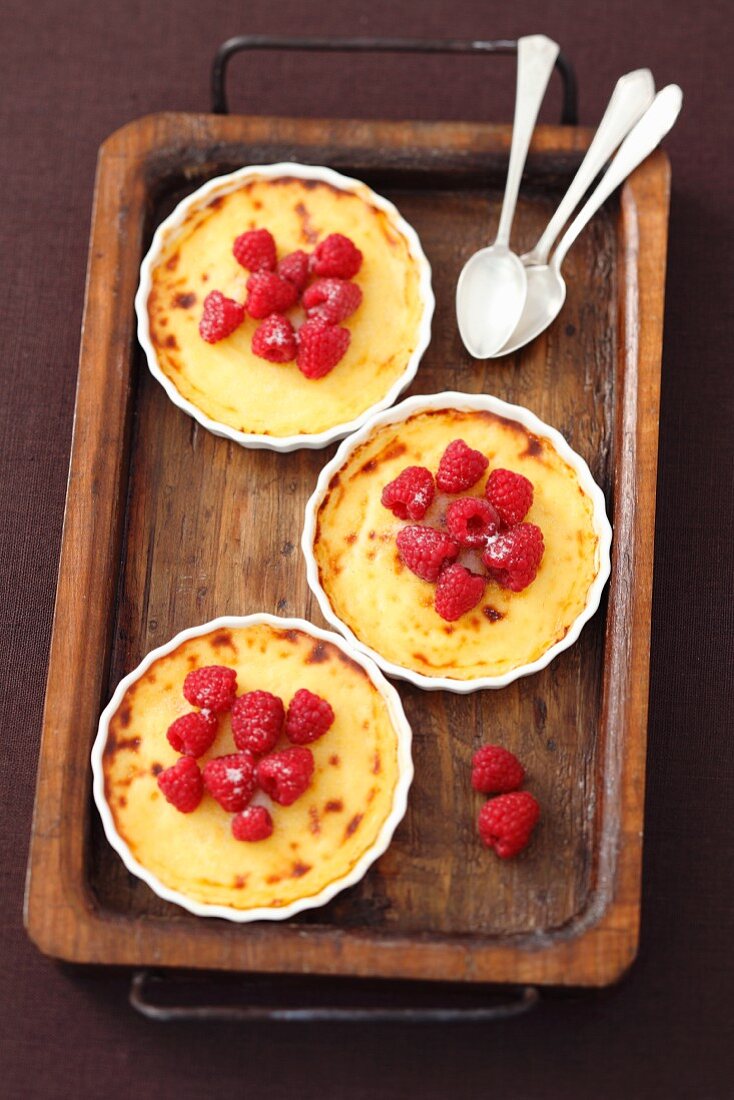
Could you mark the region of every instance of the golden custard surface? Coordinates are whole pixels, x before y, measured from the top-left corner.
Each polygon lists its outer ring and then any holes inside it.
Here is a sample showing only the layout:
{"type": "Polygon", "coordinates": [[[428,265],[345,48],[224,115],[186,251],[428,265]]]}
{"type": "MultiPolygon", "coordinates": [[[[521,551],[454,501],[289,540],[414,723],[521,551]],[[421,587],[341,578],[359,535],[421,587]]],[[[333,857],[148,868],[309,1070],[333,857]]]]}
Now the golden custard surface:
{"type": "MultiPolygon", "coordinates": [[[[330,643],[320,641],[303,632],[262,626],[224,629],[188,641],[155,663],[126,693],[110,724],[103,760],[106,798],[118,832],[138,862],[168,887],[198,902],[235,908],[279,907],[315,893],[345,876],[374,843],[392,807],[398,775],[397,740],[386,703],[363,669],[330,643]],[[206,792],[197,810],[184,815],[167,802],[157,786],[156,775],[179,758],[166,739],[166,731],[175,718],[192,709],[182,695],[183,679],[192,668],[221,663],[238,671],[238,693],[259,689],[279,694],[286,704],[298,688],[305,687],[329,700],[335,712],[334,724],[324,736],[309,746],[316,762],[309,789],[291,806],[281,807],[259,792],[253,800],[269,808],[275,828],[270,838],[257,842],[240,842],[231,835],[231,816],[206,792]]],[[[236,751],[228,715],[223,715],[215,745],[198,761],[202,768],[208,759],[236,751]]],[[[289,747],[284,737],[275,750],[289,747]]]]}
{"type": "MultiPolygon", "coordinates": [[[[531,435],[522,425],[487,412],[448,409],[421,412],[400,423],[383,426],[354,451],[333,479],[319,509],[314,549],[322,585],[335,612],[358,639],[392,663],[430,677],[442,676],[462,680],[501,675],[539,658],[550,646],[562,639],[585,606],[590,587],[598,571],[598,540],[593,526],[593,503],[580,485],[575,471],[560,457],[548,439],[531,435]],[[382,488],[408,465],[423,465],[435,473],[446,445],[459,437],[489,458],[489,468],[481,481],[464,495],[483,495],[488,473],[500,466],[524,474],[534,484],[534,500],[526,521],[537,524],[544,534],[545,552],[535,581],[517,594],[489,580],[481,603],[454,623],[446,623],[433,608],[435,586],[418,578],[400,562],[395,537],[405,524],[380,504],[382,488]]],[[[422,523],[441,527],[442,515],[451,498],[439,493],[422,523]]],[[[485,572],[477,555],[463,553],[459,559],[478,572],[485,572]]]]}
{"type": "MultiPolygon", "coordinates": [[[[182,226],[170,235],[152,272],[152,287],[148,301],[151,340],[161,369],[185,398],[213,420],[242,432],[280,436],[314,434],[351,421],[384,397],[404,372],[417,343],[423,309],[417,263],[391,217],[360,195],[323,182],[285,177],[253,180],[189,212],[182,226]],[[275,239],[279,259],[297,248],[309,251],[322,239],[335,231],[351,238],[363,254],[363,265],[354,280],[364,292],[361,306],[343,325],[351,331],[351,344],[344,357],[324,379],[308,380],[294,363],[274,364],[252,354],[250,341],[259,322],[249,317],[227,338],[211,346],[201,338],[198,329],[205,297],[213,288],[243,303],[249,274],[231,254],[236,236],[251,228],[269,228],[275,239]]],[[[305,315],[298,309],[290,314],[297,321],[305,315]]]]}

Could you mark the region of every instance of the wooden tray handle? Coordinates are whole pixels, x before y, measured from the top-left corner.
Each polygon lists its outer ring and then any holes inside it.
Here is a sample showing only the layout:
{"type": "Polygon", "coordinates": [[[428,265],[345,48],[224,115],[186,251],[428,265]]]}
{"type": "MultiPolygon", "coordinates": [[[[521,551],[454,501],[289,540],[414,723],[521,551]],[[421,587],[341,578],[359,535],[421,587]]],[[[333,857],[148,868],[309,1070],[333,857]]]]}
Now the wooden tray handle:
{"type": "MultiPolygon", "coordinates": [[[[195,980],[176,973],[164,974],[140,969],[133,974],[129,997],[131,1006],[146,1018],[160,1022],[187,1020],[309,1022],[404,1022],[419,1023],[488,1022],[520,1015],[535,1007],[539,1000],[538,990],[532,986],[521,986],[508,990],[490,990],[491,1003],[420,1005],[353,1002],[342,1004],[280,1004],[252,1003],[252,994],[257,993],[258,986],[244,977],[237,990],[251,1003],[178,1003],[165,997],[162,1001],[150,998],[151,986],[166,992],[197,984],[195,980]]],[[[350,982],[351,995],[359,994],[359,986],[350,982]]],[[[393,992],[385,990],[381,998],[394,1000],[393,992]]],[[[266,975],[265,980],[270,984],[277,980],[277,976],[266,975]]]]}
{"type": "MultiPolygon", "coordinates": [[[[212,63],[211,80],[212,112],[216,114],[227,114],[226,75],[229,60],[237,53],[254,50],[272,50],[342,52],[489,54],[516,54],[517,40],[480,41],[373,38],[296,38],[283,36],[248,35],[230,38],[219,47],[212,63]]],[[[577,83],[574,69],[561,50],[554,64],[562,79],[563,91],[561,125],[576,126],[578,121],[577,83]]]]}

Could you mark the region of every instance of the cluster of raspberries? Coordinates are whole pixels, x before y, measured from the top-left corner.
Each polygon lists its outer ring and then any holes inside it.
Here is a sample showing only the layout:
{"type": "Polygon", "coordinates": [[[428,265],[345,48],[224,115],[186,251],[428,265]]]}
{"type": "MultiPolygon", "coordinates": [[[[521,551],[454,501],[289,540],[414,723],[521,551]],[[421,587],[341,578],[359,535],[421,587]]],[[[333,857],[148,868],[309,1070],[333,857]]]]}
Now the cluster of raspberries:
{"type": "Polygon", "coordinates": [[[478,831],[484,844],[495,851],[500,858],[507,859],[519,854],[527,845],[540,816],[540,806],[532,794],[518,789],[525,780],[525,770],[516,756],[501,746],[489,744],[482,747],[474,754],[472,761],[472,787],[480,793],[499,795],[488,800],[481,809],[478,820],[478,831]]]}
{"type": "Polygon", "coordinates": [[[299,369],[308,379],[319,379],[328,374],[345,355],[352,335],[340,323],[357,310],[362,300],[362,290],[351,280],[362,266],[363,254],[347,236],[332,233],[319,243],[310,255],[301,250],[290,253],[278,262],[275,241],[269,230],[262,228],[247,231],[236,238],[233,247],[234,258],[250,273],[244,305],[214,289],[206,296],[199,331],[205,342],[215,343],[225,338],[241,325],[247,314],[260,321],[252,339],[252,352],[258,356],[273,363],[296,362],[299,369]],[[286,313],[300,303],[306,314],[306,319],[297,331],[286,313]]]}
{"type": "MultiPolygon", "coordinates": [[[[446,621],[454,621],[473,608],[482,600],[488,578],[515,592],[525,589],[535,578],[544,552],[543,532],[535,524],[522,522],[533,502],[533,485],[526,477],[509,470],[498,468],[489,473],[483,496],[462,496],[450,503],[439,519],[440,528],[413,523],[400,529],[396,539],[399,556],[406,567],[423,580],[436,584],[434,603],[437,613],[446,621]],[[466,562],[486,569],[486,573],[477,573],[457,560],[462,553],[466,562]]],[[[441,458],[435,478],[426,467],[409,466],[382,490],[382,504],[401,520],[422,520],[433,503],[437,491],[454,496],[474,487],[483,476],[490,462],[483,454],[459,439],[450,443],[441,458]]]]}
{"type": "Polygon", "coordinates": [[[280,698],[266,691],[254,690],[237,696],[237,674],[232,668],[213,665],[192,670],[185,678],[183,692],[187,702],[201,709],[184,714],[174,721],[167,731],[167,738],[172,747],[182,755],[176,763],[158,774],[158,785],[168,802],[184,814],[195,811],[207,790],[226,811],[233,814],[232,833],[237,840],[256,841],[266,839],[273,831],[272,817],[264,805],[249,805],[258,788],[278,804],[288,806],[301,796],[309,786],[314,770],[314,758],[307,745],[324,735],[334,722],[334,711],[325,699],[303,688],[296,691],[286,710],[280,698]],[[197,759],[210,749],[217,736],[219,716],[231,711],[231,727],[237,753],[211,758],[200,770],[197,759]],[[292,746],[273,752],[283,733],[292,746]]]}

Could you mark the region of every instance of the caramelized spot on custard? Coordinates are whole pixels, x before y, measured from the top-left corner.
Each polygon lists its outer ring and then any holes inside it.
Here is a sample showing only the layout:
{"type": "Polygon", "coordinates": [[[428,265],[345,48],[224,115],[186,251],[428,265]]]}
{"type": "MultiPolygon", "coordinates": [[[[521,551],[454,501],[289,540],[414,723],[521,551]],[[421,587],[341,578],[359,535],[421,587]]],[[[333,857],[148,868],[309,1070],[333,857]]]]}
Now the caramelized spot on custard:
{"type": "MultiPolygon", "coordinates": [[[[282,876],[272,874],[267,876],[265,880],[267,884],[271,885],[279,883],[281,880],[282,876]]],[[[277,904],[275,901],[273,904],[277,904]]]]}
{"type": "Polygon", "coordinates": [[[300,636],[300,631],[290,629],[282,632],[277,632],[277,634],[280,638],[293,644],[298,644],[300,636]]]}
{"type": "Polygon", "coordinates": [[[247,880],[249,876],[247,874],[243,875],[238,875],[234,878],[233,885],[233,889],[242,889],[245,887],[247,880]]]}
{"type": "Polygon", "coordinates": [[[372,773],[376,775],[380,773],[381,769],[381,758],[379,752],[375,752],[374,758],[373,762],[372,773]]]}
{"type": "Polygon", "coordinates": [[[450,625],[444,625],[443,628],[444,633],[449,636],[454,633],[454,627],[450,625]]]}
{"type": "Polygon", "coordinates": [[[357,537],[356,533],[352,532],[347,535],[345,539],[346,542],[351,545],[357,541],[357,537]]]}
{"type": "Polygon", "coordinates": [[[504,618],[505,614],[494,607],[490,605],[485,605],[482,609],[483,614],[491,623],[497,622],[504,618]]]}
{"type": "Polygon", "coordinates": [[[376,530],[372,530],[368,533],[368,537],[370,540],[374,540],[376,536],[376,530]]]}
{"type": "Polygon", "coordinates": [[[253,199],[252,204],[255,209],[262,209],[263,204],[262,203],[259,199],[253,199]]]}
{"type": "MultiPolygon", "coordinates": [[[[180,259],[180,251],[176,250],[166,262],[165,267],[173,272],[176,268],[180,259]]],[[[153,291],[149,297],[149,303],[153,301],[153,291]]]]}
{"type": "Polygon", "coordinates": [[[177,293],[172,301],[172,306],[176,308],[189,309],[196,304],[197,298],[193,292],[177,293]]]}
{"type": "Polygon", "coordinates": [[[308,656],[306,659],[306,664],[317,664],[325,662],[330,659],[326,645],[320,641],[315,643],[308,656]]]}
{"type": "Polygon", "coordinates": [[[374,471],[377,467],[377,463],[375,459],[369,459],[357,472],[360,474],[368,474],[374,471]]]}
{"type": "Polygon", "coordinates": [[[210,641],[212,646],[215,648],[225,647],[234,648],[232,633],[228,630],[222,629],[213,635],[210,641]]]}
{"type": "Polygon", "coordinates": [[[341,650],[336,647],[336,653],[339,660],[346,666],[356,673],[368,679],[368,675],[365,669],[341,650]]]}
{"type": "Polygon", "coordinates": [[[146,674],[143,678],[145,682],[151,684],[155,684],[157,680],[155,673],[151,670],[146,673],[146,674]]]}
{"type": "Polygon", "coordinates": [[[298,878],[303,876],[311,870],[311,866],[300,861],[298,861],[292,865],[291,877],[298,878]]]}
{"type": "Polygon", "coordinates": [[[209,209],[218,209],[223,203],[224,199],[224,195],[219,195],[210,201],[208,204],[209,209]]]}
{"type": "Polygon", "coordinates": [[[538,457],[543,451],[543,447],[542,443],[538,437],[528,433],[526,449],[521,453],[521,457],[538,457]]]}
{"type": "Polygon", "coordinates": [[[377,788],[372,787],[368,793],[367,798],[367,802],[370,803],[372,802],[377,793],[377,788]]]}
{"type": "Polygon", "coordinates": [[[407,446],[402,442],[396,441],[387,447],[387,448],[379,457],[384,461],[388,461],[401,456],[406,452],[407,446]]]}
{"type": "Polygon", "coordinates": [[[151,765],[151,774],[157,777],[164,769],[162,764],[156,762],[151,765]]]}
{"type": "MultiPolygon", "coordinates": [[[[339,472],[336,472],[332,477],[329,482],[328,488],[331,490],[335,489],[341,482],[341,478],[339,472]]],[[[327,498],[326,497],[322,504],[322,508],[326,502],[327,498]]]]}
{"type": "Polygon", "coordinates": [[[423,664],[428,664],[427,657],[426,659],[425,655],[419,652],[414,652],[412,655],[413,658],[423,664]]]}
{"type": "Polygon", "coordinates": [[[178,344],[176,338],[173,334],[169,334],[164,342],[164,346],[173,349],[178,349],[178,344]]]}
{"type": "Polygon", "coordinates": [[[126,797],[121,795],[118,800],[118,806],[122,808],[124,808],[127,804],[127,799],[126,797]]]}
{"type": "Polygon", "coordinates": [[[338,767],[340,764],[340,757],[336,754],[334,754],[329,757],[329,764],[334,767],[338,767]]]}
{"type": "Polygon", "coordinates": [[[128,704],[123,704],[120,708],[117,715],[119,724],[122,728],[126,728],[129,726],[131,719],[131,711],[128,704]]]}
{"type": "Polygon", "coordinates": [[[359,813],[354,815],[347,825],[345,831],[345,838],[354,834],[359,826],[363,818],[363,814],[359,813]]]}
{"type": "Polygon", "coordinates": [[[327,801],[324,807],[324,812],[328,813],[341,812],[343,809],[343,801],[336,799],[327,801]]]}
{"type": "Polygon", "coordinates": [[[319,813],[316,805],[309,806],[309,829],[312,834],[317,835],[319,834],[321,830],[319,813]]]}
{"type": "MultiPolygon", "coordinates": [[[[306,243],[313,245],[319,240],[320,233],[313,228],[309,212],[303,202],[299,201],[294,205],[294,210],[301,222],[301,236],[306,243]]],[[[302,181],[305,183],[316,181],[302,181]]]]}

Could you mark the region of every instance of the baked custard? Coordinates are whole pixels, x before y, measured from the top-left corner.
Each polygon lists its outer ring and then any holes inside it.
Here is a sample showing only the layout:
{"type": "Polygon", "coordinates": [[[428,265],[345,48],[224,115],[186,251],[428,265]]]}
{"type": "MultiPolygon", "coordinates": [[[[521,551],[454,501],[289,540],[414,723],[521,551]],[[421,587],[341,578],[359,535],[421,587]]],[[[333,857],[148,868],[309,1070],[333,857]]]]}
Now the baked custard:
{"type": "Polygon", "coordinates": [[[593,501],[581,485],[578,473],[558,452],[550,438],[530,431],[519,422],[483,408],[427,408],[400,420],[374,427],[334,472],[316,509],[312,550],[320,587],[334,615],[364,647],[394,667],[426,677],[467,681],[502,676],[535,661],[564,638],[587,605],[590,589],[600,571],[600,551],[593,501]],[[488,500],[509,506],[512,528],[499,527],[497,513],[488,500]],[[515,536],[520,544],[516,562],[501,557],[515,536]],[[486,527],[484,546],[471,550],[472,533],[486,527]],[[471,471],[467,482],[456,479],[463,465],[471,471]],[[439,471],[432,487],[430,471],[439,471]],[[511,515],[521,496],[522,507],[511,515]],[[455,586],[447,595],[442,586],[455,586]]]}
{"type": "Polygon", "coordinates": [[[130,683],[110,718],[98,761],[107,806],[117,835],[137,863],[162,886],[195,903],[238,910],[277,910],[315,896],[348,877],[373,848],[376,856],[387,846],[384,827],[405,791],[405,760],[401,761],[399,722],[404,724],[363,667],[331,641],[272,621],[236,627],[222,625],[181,642],[130,683]],[[230,677],[231,697],[221,705],[191,691],[198,676],[206,691],[212,673],[230,677]],[[291,701],[279,741],[277,728],[262,741],[269,718],[259,722],[274,697],[291,701]],[[201,730],[181,718],[200,718],[201,730]],[[204,722],[216,724],[216,734],[206,732],[204,722]],[[247,757],[257,765],[241,771],[247,757]],[[192,698],[203,708],[192,713],[192,698]]]}
{"type": "MultiPolygon", "coordinates": [[[[312,436],[350,424],[374,406],[384,407],[411,378],[427,340],[432,301],[428,265],[415,235],[392,207],[362,184],[323,170],[305,170],[324,176],[274,175],[252,168],[225,179],[198,202],[189,205],[183,217],[162,228],[161,239],[151,250],[150,288],[145,305],[151,348],[159,369],[181,397],[214,422],[242,434],[274,437],[312,436]],[[252,275],[233,253],[233,242],[260,231],[264,226],[277,244],[277,263],[296,254],[312,256],[327,239],[349,238],[363,258],[353,282],[362,298],[358,309],[340,323],[346,331],[339,352],[338,368],[323,376],[306,377],[294,362],[269,361],[252,348],[254,334],[261,341],[268,323],[247,314],[231,321],[223,313],[253,298],[254,283],[274,278],[274,273],[252,275]],[[212,308],[215,294],[226,338],[210,343],[199,333],[205,307],[212,308]]],[[[299,304],[288,312],[297,328],[307,318],[299,304]]]]}

